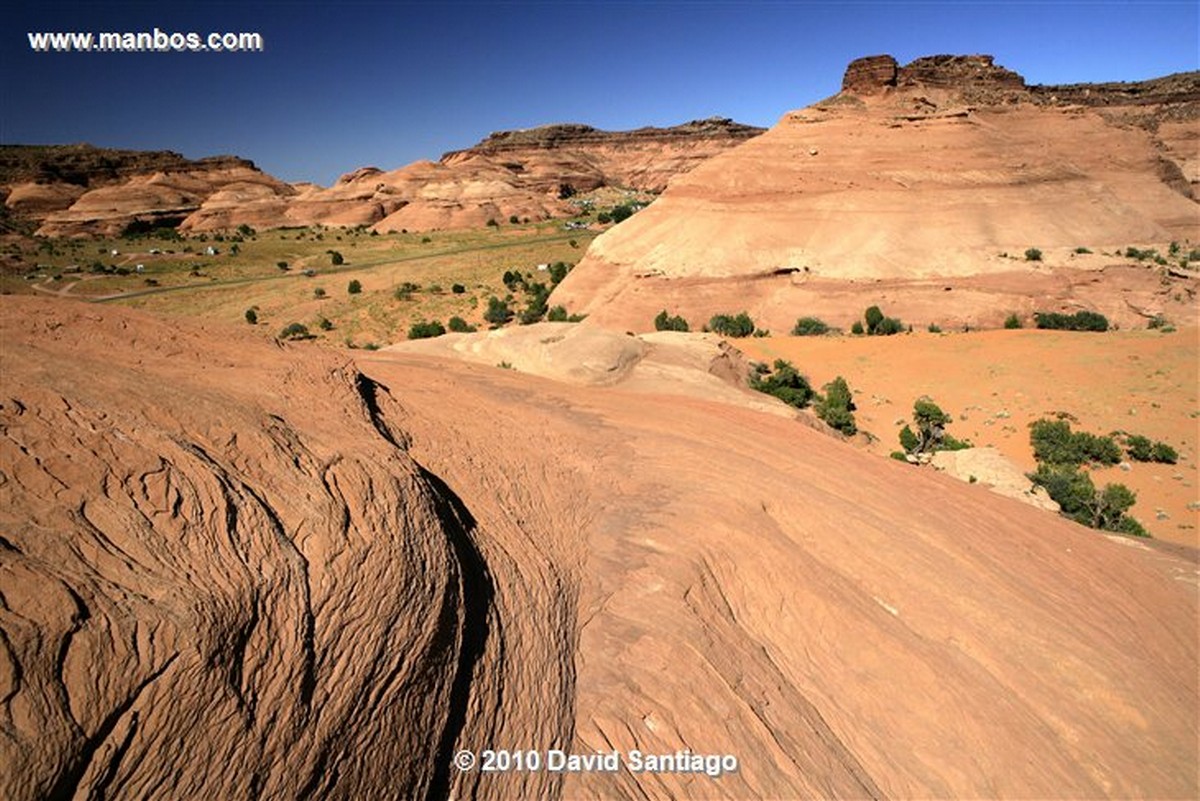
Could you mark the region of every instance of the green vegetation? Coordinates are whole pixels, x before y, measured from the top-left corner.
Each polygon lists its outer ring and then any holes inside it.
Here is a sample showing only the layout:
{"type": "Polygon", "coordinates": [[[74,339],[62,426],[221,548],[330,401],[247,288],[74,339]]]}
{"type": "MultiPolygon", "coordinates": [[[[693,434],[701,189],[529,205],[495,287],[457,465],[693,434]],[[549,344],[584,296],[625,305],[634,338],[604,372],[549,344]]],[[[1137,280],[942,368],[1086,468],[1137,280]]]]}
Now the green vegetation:
{"type": "Polygon", "coordinates": [[[806,316],[798,319],[792,331],[793,336],[818,336],[827,334],[831,328],[823,321],[817,317],[806,316]]]}
{"type": "Polygon", "coordinates": [[[280,333],[279,338],[289,340],[298,340],[311,338],[312,336],[305,325],[297,322],[294,322],[287,325],[280,333]]]}
{"type": "Polygon", "coordinates": [[[1074,253],[1079,254],[1090,254],[1093,252],[1088,248],[1083,246],[1079,246],[1074,249],[1074,253]]]}
{"type": "Polygon", "coordinates": [[[471,333],[477,330],[475,326],[469,325],[462,317],[456,316],[452,316],[448,321],[448,327],[449,331],[459,333],[471,333]]]}
{"type": "Polygon", "coordinates": [[[1055,312],[1035,312],[1034,316],[1037,329],[1105,332],[1109,326],[1106,317],[1096,312],[1081,310],[1071,315],[1067,315],[1055,312]]]}
{"type": "Polygon", "coordinates": [[[806,377],[799,373],[791,363],[778,358],[774,363],[774,371],[767,371],[764,365],[760,365],[750,379],[750,388],[772,395],[797,408],[806,408],[814,398],[815,393],[806,377]]]}
{"type": "Polygon", "coordinates": [[[1136,494],[1121,484],[1109,484],[1099,491],[1088,474],[1072,466],[1040,463],[1037,470],[1029,476],[1033,483],[1046,489],[1047,493],[1060,507],[1062,515],[1079,523],[1093,528],[1143,537],[1150,536],[1136,519],[1126,514],[1136,501],[1136,494]]]}
{"type": "Polygon", "coordinates": [[[1021,329],[1023,326],[1020,318],[1016,313],[1012,313],[1004,320],[1004,329],[1021,329]]]}
{"type": "Polygon", "coordinates": [[[454,283],[451,288],[452,293],[458,295],[465,294],[466,288],[463,284],[459,283],[454,283]]]}
{"type": "Polygon", "coordinates": [[[1100,436],[1085,432],[1073,432],[1067,420],[1052,420],[1043,418],[1030,423],[1030,436],[1036,460],[1055,465],[1067,465],[1077,467],[1085,463],[1092,463],[1104,465],[1114,465],[1121,461],[1121,449],[1112,437],[1100,436]]]}
{"type": "Polygon", "coordinates": [[[1024,253],[1024,257],[1026,261],[1042,261],[1043,252],[1036,248],[1027,248],[1024,253]]]}
{"type": "Polygon", "coordinates": [[[344,259],[341,253],[337,251],[329,251],[330,258],[332,266],[339,266],[344,264],[344,259]]]}
{"type": "Polygon", "coordinates": [[[815,410],[818,416],[829,425],[847,435],[854,435],[858,431],[853,413],[856,408],[849,386],[842,376],[837,376],[834,380],[824,385],[824,395],[818,399],[815,405],[815,410]]]}
{"type": "Polygon", "coordinates": [[[755,324],[746,312],[741,312],[735,316],[724,314],[717,314],[710,319],[707,329],[712,332],[735,338],[741,338],[751,336],[755,330],[755,324]]]}
{"type": "Polygon", "coordinates": [[[328,331],[333,330],[334,326],[332,322],[323,316],[318,318],[317,325],[320,330],[324,331],[328,331]]]}
{"type": "Polygon", "coordinates": [[[406,281],[395,288],[393,295],[396,300],[407,301],[412,300],[412,295],[421,289],[417,284],[410,281],[406,281]]]}
{"type": "Polygon", "coordinates": [[[413,340],[418,339],[438,337],[446,333],[445,327],[438,321],[430,322],[418,322],[411,325],[408,334],[408,339],[413,340]]]}
{"type": "Polygon", "coordinates": [[[246,310],[245,309],[244,318],[247,323],[251,325],[256,325],[258,321],[257,313],[255,309],[251,308],[246,310]]]}
{"type": "Polygon", "coordinates": [[[488,307],[483,316],[485,321],[495,326],[501,326],[510,321],[514,315],[507,302],[500,299],[492,295],[488,300],[488,307]]]}
{"type": "MultiPolygon", "coordinates": [[[[1140,536],[1149,536],[1144,528],[1133,518],[1126,514],[1136,501],[1136,495],[1122,484],[1110,484],[1098,490],[1087,473],[1078,468],[1085,463],[1112,465],[1120,461],[1121,449],[1112,437],[1103,437],[1083,432],[1072,432],[1067,421],[1042,419],[1031,423],[1031,441],[1038,464],[1037,471],[1028,476],[1034,484],[1045,488],[1050,497],[1059,504],[1063,515],[1075,521],[1094,528],[1140,536]]],[[[1152,450],[1149,440],[1135,435],[1127,440],[1131,455],[1135,449],[1141,451],[1143,445],[1152,450]]]]}
{"type": "Polygon", "coordinates": [[[921,398],[914,402],[913,413],[913,422],[917,428],[915,432],[907,423],[899,433],[900,444],[906,453],[915,455],[946,450],[959,450],[972,447],[970,442],[958,440],[946,432],[946,428],[952,420],[952,416],[945,412],[929,398],[921,398]]]}
{"type": "Polygon", "coordinates": [[[930,323],[927,329],[929,333],[942,333],[941,327],[934,323],[930,323]]]}
{"type": "Polygon", "coordinates": [[[1127,453],[1132,460],[1143,462],[1156,462],[1170,464],[1175,464],[1178,460],[1178,454],[1173,447],[1162,441],[1153,442],[1148,438],[1142,435],[1130,434],[1125,437],[1125,445],[1127,453]]]}
{"type": "Polygon", "coordinates": [[[851,334],[860,336],[864,334],[864,329],[862,323],[859,321],[855,321],[851,327],[851,334]]]}
{"type": "MultiPolygon", "coordinates": [[[[866,334],[871,335],[893,335],[905,330],[902,322],[896,318],[886,317],[878,306],[872,306],[867,308],[864,314],[866,325],[866,334]]],[[[857,331],[852,328],[852,333],[862,333],[862,326],[856,323],[857,331]]]]}
{"type": "Polygon", "coordinates": [[[689,331],[689,326],[686,320],[680,316],[672,316],[664,309],[655,317],[654,322],[656,331],[676,331],[685,332],[689,331]]]}
{"type": "Polygon", "coordinates": [[[362,286],[360,281],[356,279],[349,281],[347,288],[347,293],[353,295],[362,293],[362,286]]]}
{"type": "Polygon", "coordinates": [[[313,296],[318,299],[326,297],[326,290],[321,287],[316,287],[313,291],[313,296]]]}

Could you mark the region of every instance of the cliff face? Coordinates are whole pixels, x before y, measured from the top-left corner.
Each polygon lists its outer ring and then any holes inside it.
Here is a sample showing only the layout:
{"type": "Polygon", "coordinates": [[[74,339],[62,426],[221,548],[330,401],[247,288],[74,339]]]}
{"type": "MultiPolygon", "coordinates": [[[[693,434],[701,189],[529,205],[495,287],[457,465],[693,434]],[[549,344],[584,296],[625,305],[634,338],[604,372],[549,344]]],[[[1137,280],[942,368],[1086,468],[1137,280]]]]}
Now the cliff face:
{"type": "MultiPolygon", "coordinates": [[[[169,798],[990,797],[1195,797],[1197,673],[1195,563],[1168,551],[1121,542],[963,483],[866,454],[780,415],[713,400],[680,362],[658,353],[634,388],[566,385],[508,370],[380,350],[354,363],[315,347],[274,345],[234,328],[208,328],[119,309],[5,296],[0,320],[0,660],[0,796],[17,801],[50,797],[169,798]],[[694,772],[459,771],[453,755],[493,748],[664,754],[680,751],[736,757],[738,768],[717,778],[694,772]]],[[[665,334],[646,347],[686,352],[687,337],[665,334]]]]}
{"type": "Polygon", "coordinates": [[[769,132],[679,178],[653,205],[594,240],[584,261],[556,291],[555,302],[609,324],[644,331],[665,301],[694,320],[745,307],[771,330],[789,329],[799,308],[848,326],[866,306],[885,301],[905,319],[955,321],[959,324],[999,325],[1002,305],[1023,313],[1083,304],[1130,323],[1148,309],[1192,316],[1186,297],[1177,303],[1152,272],[1110,270],[1096,292],[1095,272],[1121,264],[1099,258],[1099,250],[1200,239],[1197,203],[1200,72],[1134,85],[1028,88],[1021,76],[995,64],[991,56],[933,56],[902,66],[886,55],[853,61],[846,73],[841,94],[786,116],[769,132]],[[1028,247],[1046,253],[1038,263],[1021,260],[1028,247]],[[968,291],[944,294],[953,284],[968,291]],[[1095,259],[1074,252],[1088,247],[1095,259]]]}
{"type": "Polygon", "coordinates": [[[659,192],[674,177],[762,132],[724,119],[711,119],[669,128],[646,128],[628,132],[607,132],[581,125],[560,125],[495,134],[471,149],[447,153],[438,163],[420,162],[389,172],[366,166],[342,177],[331,187],[291,186],[257,170],[251,162],[227,156],[189,162],[177,154],[104,150],[85,145],[47,148],[11,146],[0,150],[0,180],[8,213],[39,222],[41,235],[117,234],[133,221],[179,226],[184,231],[228,230],[243,223],[262,228],[309,225],[375,225],[380,231],[482,226],[490,219],[525,218],[544,219],[573,213],[562,196],[608,186],[659,192]]]}

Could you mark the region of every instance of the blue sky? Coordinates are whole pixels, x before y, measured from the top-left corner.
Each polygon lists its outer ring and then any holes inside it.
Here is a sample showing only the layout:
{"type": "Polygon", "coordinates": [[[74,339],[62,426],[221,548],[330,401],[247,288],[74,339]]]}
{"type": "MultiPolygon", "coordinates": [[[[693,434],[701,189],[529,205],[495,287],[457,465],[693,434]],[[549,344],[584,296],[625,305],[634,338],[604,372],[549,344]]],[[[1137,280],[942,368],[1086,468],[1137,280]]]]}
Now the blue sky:
{"type": "Polygon", "coordinates": [[[133,3],[30,3],[3,15],[0,49],[0,143],[88,142],[109,147],[176,150],[190,157],[230,153],[252,159],[263,169],[286,180],[313,180],[324,184],[361,165],[391,168],[472,144],[493,131],[556,122],[581,122],[612,130],[676,123],[717,115],[768,127],[784,113],[837,92],[846,62],[865,54],[891,53],[902,62],[935,53],[989,53],[1032,83],[1133,80],[1200,68],[1200,2],[1180,2],[563,2],[557,2],[133,3]],[[27,31],[148,31],[156,27],[165,31],[259,31],[266,41],[263,53],[34,54],[28,46],[27,31]]]}

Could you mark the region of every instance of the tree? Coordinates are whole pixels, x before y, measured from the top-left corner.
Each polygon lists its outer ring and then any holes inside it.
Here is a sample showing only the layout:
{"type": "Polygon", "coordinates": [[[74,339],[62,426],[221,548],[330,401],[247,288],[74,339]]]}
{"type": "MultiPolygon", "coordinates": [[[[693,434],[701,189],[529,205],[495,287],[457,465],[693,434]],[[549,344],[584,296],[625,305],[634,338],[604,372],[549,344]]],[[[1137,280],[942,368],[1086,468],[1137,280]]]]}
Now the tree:
{"type": "Polygon", "coordinates": [[[866,330],[867,334],[874,335],[884,318],[882,311],[878,306],[872,306],[867,308],[865,312],[866,330]]]}
{"type": "Polygon", "coordinates": [[[1042,252],[1036,248],[1027,248],[1024,253],[1025,260],[1030,261],[1042,261],[1042,252]]]}
{"type": "Polygon", "coordinates": [[[809,405],[815,394],[806,377],[799,373],[791,363],[778,358],[774,363],[774,371],[765,376],[756,374],[751,377],[750,384],[752,389],[772,395],[797,408],[804,408],[809,405]]]}
{"type": "Polygon", "coordinates": [[[913,454],[932,452],[940,450],[954,450],[969,447],[969,443],[957,440],[947,435],[944,428],[951,422],[952,417],[946,413],[929,398],[920,398],[914,403],[913,414],[913,422],[917,428],[916,433],[906,424],[900,433],[900,441],[906,452],[913,454]]]}
{"type": "Polygon", "coordinates": [[[408,339],[413,339],[430,338],[440,336],[446,333],[445,327],[437,320],[432,322],[418,322],[413,324],[410,328],[408,335],[408,339]]]}
{"type": "Polygon", "coordinates": [[[458,316],[452,316],[448,322],[448,328],[450,332],[464,333],[468,333],[476,331],[475,327],[470,325],[462,318],[458,316]]]}
{"type": "Polygon", "coordinates": [[[344,259],[341,253],[337,251],[330,251],[331,263],[334,266],[339,266],[344,263],[344,259]]]}
{"type": "Polygon", "coordinates": [[[797,321],[791,333],[796,336],[819,336],[828,333],[829,327],[825,322],[815,317],[801,317],[797,321]]]}
{"type": "Polygon", "coordinates": [[[516,225],[520,223],[520,218],[516,214],[510,215],[509,224],[516,225]]]}
{"type": "Polygon", "coordinates": [[[712,317],[707,328],[712,332],[735,338],[750,337],[755,331],[755,324],[746,312],[742,312],[737,315],[719,314],[712,317]]]}
{"type": "Polygon", "coordinates": [[[510,321],[513,317],[513,313],[509,307],[507,302],[501,300],[495,296],[491,296],[488,301],[488,307],[483,316],[485,321],[499,327],[510,321]]]}
{"type": "Polygon", "coordinates": [[[466,291],[466,287],[460,283],[456,283],[452,285],[451,290],[453,294],[464,294],[466,291]]]}
{"type": "Polygon", "coordinates": [[[302,323],[294,322],[286,326],[280,333],[280,338],[290,340],[306,339],[312,337],[307,328],[302,323]]]}
{"type": "Polygon", "coordinates": [[[847,435],[854,435],[857,431],[856,424],[853,413],[856,408],[848,384],[842,376],[837,376],[834,380],[823,386],[824,396],[819,399],[815,405],[816,414],[829,425],[847,435]]]}
{"type": "Polygon", "coordinates": [[[655,318],[654,322],[656,331],[675,331],[686,332],[690,330],[687,321],[680,316],[671,316],[664,308],[655,318]]]}
{"type": "Polygon", "coordinates": [[[560,261],[552,264],[549,269],[550,277],[552,285],[556,286],[563,280],[573,267],[573,265],[560,261]]]}
{"type": "Polygon", "coordinates": [[[353,295],[362,293],[362,286],[360,281],[356,279],[349,281],[347,289],[348,293],[349,294],[353,295]]]}
{"type": "Polygon", "coordinates": [[[864,330],[862,322],[856,320],[851,327],[851,334],[860,336],[864,334],[864,330]]]}
{"type": "Polygon", "coordinates": [[[255,309],[251,308],[245,311],[244,316],[247,323],[251,325],[256,325],[258,321],[257,313],[256,313],[255,309]]]}
{"type": "Polygon", "coordinates": [[[1012,313],[1004,320],[1004,329],[1022,329],[1022,323],[1020,318],[1016,313],[1012,313]]]}

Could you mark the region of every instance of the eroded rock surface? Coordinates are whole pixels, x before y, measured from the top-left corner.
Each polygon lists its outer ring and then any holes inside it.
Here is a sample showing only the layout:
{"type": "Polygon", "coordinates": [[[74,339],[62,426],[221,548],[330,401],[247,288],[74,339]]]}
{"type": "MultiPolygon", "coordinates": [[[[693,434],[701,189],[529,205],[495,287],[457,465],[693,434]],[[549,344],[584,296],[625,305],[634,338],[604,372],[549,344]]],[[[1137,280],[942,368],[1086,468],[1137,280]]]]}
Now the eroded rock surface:
{"type": "Polygon", "coordinates": [[[0,749],[0,794],[16,800],[49,796],[365,798],[384,797],[1195,797],[1197,790],[1197,573],[1194,555],[1146,544],[1131,548],[1026,505],[867,454],[783,417],[704,398],[574,384],[427,355],[379,351],[352,364],[317,347],[267,345],[238,330],[159,321],[139,313],[6,296],[0,303],[0,749]],[[735,754],[740,768],[719,778],[679,773],[456,772],[450,761],[459,748],[735,754]]]}

